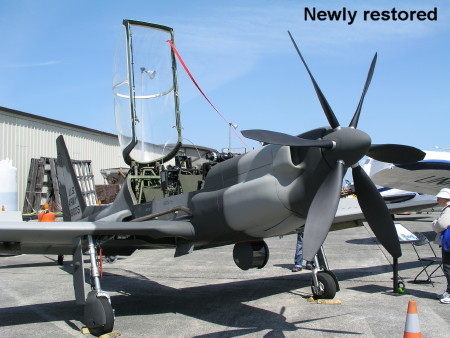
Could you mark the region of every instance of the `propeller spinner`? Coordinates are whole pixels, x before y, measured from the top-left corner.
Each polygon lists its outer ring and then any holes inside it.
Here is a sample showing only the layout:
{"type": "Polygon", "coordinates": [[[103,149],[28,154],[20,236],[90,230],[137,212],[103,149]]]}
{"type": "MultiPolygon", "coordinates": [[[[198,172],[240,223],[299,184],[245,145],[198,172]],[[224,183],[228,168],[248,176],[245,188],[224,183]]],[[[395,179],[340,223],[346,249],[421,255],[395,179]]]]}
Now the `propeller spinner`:
{"type": "Polygon", "coordinates": [[[243,136],[265,143],[301,147],[318,147],[323,148],[323,156],[332,169],[321,184],[314,197],[309,209],[305,225],[303,255],[305,260],[311,261],[314,257],[323,243],[335,217],[339,202],[343,178],[347,169],[351,166],[358,202],[369,225],[379,241],[394,258],[401,257],[401,249],[392,218],[384,201],[375,185],[357,162],[366,155],[383,162],[396,163],[416,162],[424,159],[425,153],[413,147],[393,144],[372,145],[370,136],[357,129],[361,111],[365,96],[373,76],[377,58],[377,53],[373,58],[359,103],[352,119],[348,127],[341,127],[333,111],[310,71],[292,35],[288,32],[293,44],[309,75],[327,119],[332,129],[322,140],[310,140],[277,132],[262,130],[247,130],[242,132],[243,136]]]}

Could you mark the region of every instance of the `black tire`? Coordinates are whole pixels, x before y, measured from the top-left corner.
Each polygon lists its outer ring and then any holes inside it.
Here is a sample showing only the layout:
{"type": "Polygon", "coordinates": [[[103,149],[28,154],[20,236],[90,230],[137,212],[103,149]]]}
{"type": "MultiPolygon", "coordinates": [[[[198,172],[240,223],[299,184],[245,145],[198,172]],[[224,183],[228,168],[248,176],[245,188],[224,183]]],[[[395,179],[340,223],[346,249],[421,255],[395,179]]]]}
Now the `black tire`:
{"type": "Polygon", "coordinates": [[[311,290],[312,288],[313,297],[316,299],[332,299],[335,297],[337,288],[336,283],[333,277],[329,274],[325,272],[320,272],[317,274],[318,282],[319,280],[319,285],[323,286],[323,292],[320,294],[316,294],[314,291],[314,283],[312,280],[312,285],[311,290]]]}
{"type": "Polygon", "coordinates": [[[101,297],[97,298],[97,299],[103,311],[105,318],[105,324],[100,326],[89,327],[89,330],[91,334],[98,337],[104,334],[112,332],[114,325],[114,312],[112,307],[110,303],[107,298],[101,297]]]}

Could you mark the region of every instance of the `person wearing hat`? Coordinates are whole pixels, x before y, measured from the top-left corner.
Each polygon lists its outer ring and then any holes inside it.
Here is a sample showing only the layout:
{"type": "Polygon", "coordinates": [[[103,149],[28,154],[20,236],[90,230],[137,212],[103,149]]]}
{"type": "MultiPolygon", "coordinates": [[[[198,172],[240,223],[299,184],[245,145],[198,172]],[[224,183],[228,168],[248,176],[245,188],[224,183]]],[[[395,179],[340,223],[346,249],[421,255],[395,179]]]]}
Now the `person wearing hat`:
{"type": "MultiPolygon", "coordinates": [[[[434,243],[442,245],[440,238],[440,234],[448,228],[450,227],[450,188],[442,188],[436,196],[439,206],[443,208],[439,218],[432,223],[433,230],[437,233],[434,243]]],[[[442,256],[443,268],[444,274],[447,280],[447,289],[442,295],[438,295],[440,302],[446,304],[450,304],[450,252],[446,252],[442,247],[442,256]]]]}

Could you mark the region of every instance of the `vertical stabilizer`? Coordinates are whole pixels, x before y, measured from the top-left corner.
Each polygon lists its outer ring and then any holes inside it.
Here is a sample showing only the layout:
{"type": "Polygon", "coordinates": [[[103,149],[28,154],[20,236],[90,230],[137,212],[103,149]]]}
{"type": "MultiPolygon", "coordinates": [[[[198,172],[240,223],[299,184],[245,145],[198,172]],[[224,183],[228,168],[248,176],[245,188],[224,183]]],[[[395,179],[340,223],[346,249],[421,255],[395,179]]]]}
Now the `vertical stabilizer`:
{"type": "Polygon", "coordinates": [[[56,140],[57,152],[57,174],[64,221],[78,221],[82,219],[83,212],[86,207],[86,203],[84,199],[74,171],[68,151],[66,147],[64,139],[61,134],[56,140]]]}

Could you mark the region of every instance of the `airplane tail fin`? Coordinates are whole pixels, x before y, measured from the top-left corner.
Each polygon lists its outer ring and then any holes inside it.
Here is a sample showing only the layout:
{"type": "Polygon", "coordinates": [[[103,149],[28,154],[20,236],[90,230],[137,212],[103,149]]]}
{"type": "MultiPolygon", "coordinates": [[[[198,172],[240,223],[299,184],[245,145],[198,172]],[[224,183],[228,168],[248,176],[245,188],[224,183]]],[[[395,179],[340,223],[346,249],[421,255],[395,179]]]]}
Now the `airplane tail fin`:
{"type": "Polygon", "coordinates": [[[82,219],[84,210],[86,209],[86,203],[84,199],[73,168],[72,164],[63,136],[61,135],[56,139],[57,153],[57,159],[56,163],[57,167],[57,175],[61,200],[64,221],[77,221],[82,219]]]}

